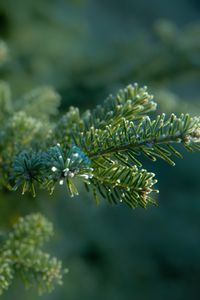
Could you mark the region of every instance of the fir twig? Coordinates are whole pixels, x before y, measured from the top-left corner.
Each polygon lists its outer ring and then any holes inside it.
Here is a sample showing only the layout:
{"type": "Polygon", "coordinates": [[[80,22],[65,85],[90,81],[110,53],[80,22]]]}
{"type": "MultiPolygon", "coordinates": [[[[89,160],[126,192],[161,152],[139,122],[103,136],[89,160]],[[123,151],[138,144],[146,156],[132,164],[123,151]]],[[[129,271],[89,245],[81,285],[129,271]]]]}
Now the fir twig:
{"type": "MultiPolygon", "coordinates": [[[[2,184],[15,190],[21,187],[23,193],[30,191],[35,197],[37,187],[45,188],[52,193],[57,183],[61,184],[65,183],[71,196],[79,195],[74,179],[77,178],[83,182],[87,189],[91,186],[95,196],[99,193],[111,203],[117,203],[122,200],[133,208],[139,205],[146,207],[148,203],[156,203],[151,194],[158,191],[155,187],[156,181],[153,174],[142,169],[142,161],[141,154],[154,161],[159,157],[172,165],[175,165],[172,155],[183,157],[174,146],[177,142],[190,151],[200,150],[200,117],[192,117],[188,114],[181,114],[179,117],[172,113],[168,118],[163,114],[151,119],[148,115],[157,108],[152,96],[147,91],[146,87],[141,88],[136,84],[122,90],[115,96],[110,96],[102,105],[98,105],[93,111],[88,111],[81,116],[77,108],[70,108],[69,112],[63,116],[56,125],[48,120],[53,108],[56,109],[58,99],[49,94],[50,99],[46,96],[46,103],[52,103],[47,115],[41,111],[42,115],[38,115],[38,121],[35,114],[30,116],[33,112],[31,107],[35,107],[31,99],[35,96],[40,103],[42,96],[38,90],[23,99],[29,101],[16,112],[9,111],[7,120],[2,119],[2,139],[0,145],[2,159],[0,167],[3,174],[2,184]]],[[[5,101],[0,101],[5,108],[5,101]]]]}

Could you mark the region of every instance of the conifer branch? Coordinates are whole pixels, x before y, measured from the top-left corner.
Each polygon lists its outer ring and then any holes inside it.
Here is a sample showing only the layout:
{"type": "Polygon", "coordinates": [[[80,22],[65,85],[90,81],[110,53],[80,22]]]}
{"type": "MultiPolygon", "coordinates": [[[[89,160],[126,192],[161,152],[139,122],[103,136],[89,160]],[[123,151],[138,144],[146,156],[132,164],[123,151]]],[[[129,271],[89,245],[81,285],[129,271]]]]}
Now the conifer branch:
{"type": "Polygon", "coordinates": [[[120,90],[115,96],[111,95],[106,99],[102,105],[98,105],[93,111],[87,111],[82,117],[84,124],[85,130],[90,130],[91,127],[97,129],[97,128],[102,130],[106,128],[107,125],[111,123],[115,126],[120,123],[122,118],[126,118],[126,120],[134,121],[139,120],[150,112],[156,110],[157,104],[153,100],[153,95],[150,95],[147,91],[147,86],[140,88],[136,82],[134,85],[129,85],[125,88],[120,90]]]}
{"type": "MultiPolygon", "coordinates": [[[[30,191],[35,197],[37,186],[52,193],[57,183],[61,184],[65,183],[71,196],[79,195],[74,179],[82,181],[88,190],[93,190],[95,197],[99,193],[111,203],[119,203],[123,198],[125,203],[132,207],[139,205],[145,208],[148,203],[156,203],[151,194],[156,191],[154,175],[141,168],[142,164],[141,153],[154,161],[159,157],[174,166],[172,155],[183,157],[173,145],[177,143],[181,144],[190,151],[200,150],[200,117],[192,117],[188,114],[182,114],[178,117],[174,114],[167,118],[164,113],[150,120],[149,113],[155,110],[156,104],[153,100],[152,95],[148,94],[146,87],[141,89],[136,83],[134,87],[130,85],[115,96],[111,96],[102,104],[92,111],[88,111],[81,116],[77,108],[71,107],[68,113],[64,115],[56,125],[50,121],[49,117],[52,113],[52,109],[49,109],[47,115],[42,109],[38,119],[34,111],[33,97],[38,104],[41,100],[40,90],[30,93],[30,97],[24,97],[20,108],[13,112],[8,110],[8,116],[6,120],[2,118],[1,140],[0,144],[1,154],[0,169],[2,173],[1,184],[13,190],[21,188],[23,194],[30,191]],[[24,105],[23,101],[29,101],[24,105]]],[[[59,97],[46,93],[46,103],[52,103],[52,108],[56,109],[59,97]]],[[[6,108],[5,101],[0,101],[1,106],[6,108]]],[[[9,87],[2,85],[4,89],[9,87]]]]}
{"type": "Polygon", "coordinates": [[[62,277],[65,271],[62,269],[62,265],[60,261],[41,250],[41,248],[45,242],[49,240],[53,233],[53,229],[52,224],[39,214],[33,214],[20,219],[14,226],[1,248],[0,255],[0,294],[9,287],[16,276],[20,277],[27,288],[34,286],[38,288],[38,293],[48,292],[52,291],[57,284],[62,284],[62,277]]]}
{"type": "Polygon", "coordinates": [[[199,150],[200,134],[200,118],[196,117],[193,118],[188,114],[176,117],[173,113],[167,120],[165,114],[157,116],[156,120],[151,120],[148,116],[143,118],[138,124],[136,124],[123,118],[122,122],[119,126],[115,127],[110,124],[104,131],[92,130],[86,133],[86,138],[88,135],[88,142],[85,138],[85,141],[88,145],[87,149],[90,149],[88,154],[91,159],[94,159],[103,156],[110,156],[121,153],[125,154],[128,162],[128,152],[132,153],[132,159],[142,153],[154,161],[155,161],[157,156],[165,160],[174,166],[174,162],[168,157],[174,154],[181,158],[181,154],[170,145],[176,143],[182,143],[189,151],[199,150]],[[99,146],[98,142],[99,140],[103,141],[104,148],[99,146]],[[166,147],[165,148],[161,147],[160,144],[166,147]],[[92,148],[94,152],[90,152],[92,148]]]}
{"type": "Polygon", "coordinates": [[[99,201],[96,195],[96,190],[101,194],[103,198],[108,200],[111,204],[116,204],[120,202],[124,202],[130,206],[131,208],[135,208],[139,205],[144,208],[150,203],[156,204],[156,200],[152,198],[152,193],[158,193],[158,190],[154,186],[158,180],[154,179],[155,173],[149,173],[143,169],[139,170],[136,166],[129,167],[117,164],[115,162],[111,162],[105,166],[105,161],[104,163],[104,168],[97,167],[95,174],[91,180],[93,187],[94,196],[96,197],[97,202],[99,201]]]}

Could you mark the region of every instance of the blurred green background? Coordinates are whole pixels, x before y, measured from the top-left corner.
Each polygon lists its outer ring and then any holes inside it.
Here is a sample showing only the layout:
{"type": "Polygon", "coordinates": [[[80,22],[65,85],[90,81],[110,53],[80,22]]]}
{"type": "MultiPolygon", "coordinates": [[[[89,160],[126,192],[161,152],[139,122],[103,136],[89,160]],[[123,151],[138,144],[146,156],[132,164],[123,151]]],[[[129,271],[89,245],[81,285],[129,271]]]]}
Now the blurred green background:
{"type": "MultiPolygon", "coordinates": [[[[93,107],[102,101],[110,93],[130,83],[137,82],[142,85],[147,85],[159,104],[159,112],[189,112],[193,114],[200,114],[200,90],[199,86],[200,72],[200,2],[196,0],[151,1],[117,0],[0,0],[0,38],[6,42],[8,47],[7,60],[0,70],[0,78],[10,83],[15,98],[36,87],[47,84],[53,86],[62,95],[61,113],[67,110],[70,105],[78,106],[82,110],[93,107]]],[[[133,210],[123,206],[111,207],[103,201],[97,207],[90,195],[83,190],[78,198],[72,199],[68,198],[65,190],[60,189],[51,197],[44,193],[35,200],[28,196],[24,197],[3,191],[0,193],[1,228],[7,228],[17,216],[40,210],[47,217],[54,222],[56,235],[49,247],[50,251],[62,259],[69,272],[64,279],[64,285],[57,288],[52,294],[39,297],[43,300],[77,300],[81,299],[94,300],[147,300],[173,300],[200,300],[200,229],[199,154],[185,154],[185,160],[178,160],[174,169],[162,162],[152,164],[144,160],[144,166],[157,174],[159,190],[159,206],[133,210]]],[[[20,282],[15,281],[14,285],[3,295],[2,299],[34,300],[39,298],[34,291],[25,291],[20,282]]]]}

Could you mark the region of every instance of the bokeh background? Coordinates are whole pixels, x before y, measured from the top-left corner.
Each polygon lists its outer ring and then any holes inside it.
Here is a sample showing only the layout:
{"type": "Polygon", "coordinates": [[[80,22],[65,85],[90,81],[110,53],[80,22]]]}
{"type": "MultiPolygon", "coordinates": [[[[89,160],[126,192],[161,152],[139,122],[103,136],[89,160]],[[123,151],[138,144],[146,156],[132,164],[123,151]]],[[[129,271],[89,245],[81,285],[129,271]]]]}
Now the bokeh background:
{"type": "MultiPolygon", "coordinates": [[[[148,1],[122,0],[0,0],[0,38],[6,42],[8,49],[2,46],[0,54],[5,56],[5,62],[0,71],[0,77],[11,85],[13,94],[15,99],[35,87],[49,85],[55,87],[62,97],[60,113],[65,112],[70,105],[77,106],[83,111],[100,103],[110,93],[130,83],[137,82],[142,85],[147,85],[159,104],[158,112],[189,112],[193,114],[200,114],[200,2],[196,0],[148,1]]],[[[69,272],[64,279],[64,285],[58,288],[51,294],[40,297],[41,300],[81,300],[85,299],[90,300],[152,300],[196,300],[200,299],[200,194],[199,190],[200,158],[198,154],[189,154],[185,152],[185,160],[177,160],[175,169],[163,162],[153,163],[144,160],[145,167],[157,174],[159,190],[159,206],[133,210],[123,206],[111,207],[104,200],[97,207],[92,197],[83,190],[78,198],[70,199],[64,190],[58,189],[53,198],[42,192],[36,200],[28,196],[17,195],[2,191],[0,195],[1,228],[7,228],[15,217],[39,210],[55,224],[55,238],[49,245],[50,251],[62,259],[69,272]]],[[[18,280],[1,298],[7,300],[14,299],[27,300],[40,299],[34,291],[26,291],[18,280]]]]}

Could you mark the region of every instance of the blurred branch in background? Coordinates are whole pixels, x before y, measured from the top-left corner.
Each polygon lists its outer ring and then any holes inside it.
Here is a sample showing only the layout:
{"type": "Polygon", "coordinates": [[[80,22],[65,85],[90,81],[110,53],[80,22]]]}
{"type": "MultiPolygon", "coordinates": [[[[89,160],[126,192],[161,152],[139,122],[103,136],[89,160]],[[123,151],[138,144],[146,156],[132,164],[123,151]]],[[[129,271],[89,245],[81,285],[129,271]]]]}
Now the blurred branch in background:
{"type": "MultiPolygon", "coordinates": [[[[150,84],[156,95],[155,88],[160,87],[169,89],[175,92],[180,92],[183,87],[183,82],[190,86],[193,93],[195,89],[192,85],[197,82],[200,76],[199,72],[200,66],[200,43],[199,39],[200,27],[199,22],[192,22],[181,26],[176,25],[173,21],[161,20],[154,21],[153,25],[146,27],[137,24],[137,20],[133,9],[134,5],[126,1],[133,13],[132,17],[127,13],[127,21],[121,24],[121,29],[115,18],[120,12],[111,10],[112,4],[106,12],[106,4],[100,5],[98,1],[64,1],[58,2],[34,1],[20,1],[15,10],[11,9],[13,0],[7,1],[2,0],[0,6],[0,20],[3,24],[0,33],[5,37],[12,52],[12,58],[4,73],[4,79],[10,82],[15,94],[19,95],[41,84],[53,84],[63,97],[63,109],[71,104],[81,106],[87,102],[94,106],[94,101],[99,102],[111,91],[115,91],[122,85],[132,83],[136,81],[142,84],[150,84]],[[106,23],[108,27],[105,33],[101,33],[106,23]],[[99,15],[95,19],[93,16],[97,11],[99,15]],[[126,32],[127,22],[131,24],[126,32]],[[101,17],[102,28],[98,25],[101,17]]],[[[121,13],[123,17],[124,6],[121,13]]]]}

